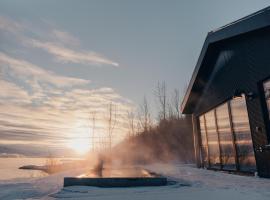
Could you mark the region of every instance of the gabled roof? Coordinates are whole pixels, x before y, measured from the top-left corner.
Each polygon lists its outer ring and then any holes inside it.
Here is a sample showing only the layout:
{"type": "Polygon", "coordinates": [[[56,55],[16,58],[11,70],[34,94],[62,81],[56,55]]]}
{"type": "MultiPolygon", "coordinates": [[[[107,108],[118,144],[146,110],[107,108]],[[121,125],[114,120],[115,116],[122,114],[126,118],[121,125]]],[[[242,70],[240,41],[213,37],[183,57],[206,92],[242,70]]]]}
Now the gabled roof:
{"type": "MultiPolygon", "coordinates": [[[[200,97],[201,91],[203,89],[198,87],[200,77],[205,73],[205,70],[211,73],[212,69],[202,69],[202,65],[206,54],[210,52],[210,45],[233,37],[270,26],[270,6],[257,12],[240,19],[231,23],[209,32],[203,45],[201,52],[194,70],[189,84],[185,95],[182,102],[181,107],[182,113],[187,114],[192,114],[197,101],[200,97]]],[[[209,65],[208,68],[213,66],[209,65]]]]}

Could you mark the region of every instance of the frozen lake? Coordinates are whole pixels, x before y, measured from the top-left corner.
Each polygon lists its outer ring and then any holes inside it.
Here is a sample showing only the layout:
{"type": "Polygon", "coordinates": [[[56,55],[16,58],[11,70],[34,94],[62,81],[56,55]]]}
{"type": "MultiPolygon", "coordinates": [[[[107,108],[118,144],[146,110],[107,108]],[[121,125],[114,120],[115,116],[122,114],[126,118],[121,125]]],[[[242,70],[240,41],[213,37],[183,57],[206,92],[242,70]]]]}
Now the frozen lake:
{"type": "Polygon", "coordinates": [[[21,179],[27,178],[42,177],[47,176],[47,173],[37,170],[27,170],[17,169],[20,167],[26,165],[44,165],[46,162],[46,158],[0,158],[0,182],[4,180],[21,179]]]}
{"type": "MultiPolygon", "coordinates": [[[[45,157],[37,158],[24,157],[22,158],[0,158],[0,182],[3,181],[11,180],[16,179],[20,179],[35,178],[48,176],[48,174],[42,171],[38,170],[31,170],[17,169],[20,167],[30,165],[34,165],[41,166],[46,165],[46,161],[49,159],[45,157]]],[[[80,160],[80,158],[53,158],[56,159],[58,164],[76,160],[80,160]]]]}

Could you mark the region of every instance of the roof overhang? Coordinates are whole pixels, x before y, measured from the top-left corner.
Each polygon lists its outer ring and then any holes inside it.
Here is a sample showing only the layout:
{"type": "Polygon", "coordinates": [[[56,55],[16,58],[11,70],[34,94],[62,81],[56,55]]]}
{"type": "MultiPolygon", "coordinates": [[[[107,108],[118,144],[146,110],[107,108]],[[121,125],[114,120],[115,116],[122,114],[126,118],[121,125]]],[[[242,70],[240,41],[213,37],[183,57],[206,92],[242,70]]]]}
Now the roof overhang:
{"type": "Polygon", "coordinates": [[[227,39],[260,29],[262,29],[270,26],[270,6],[264,9],[252,14],[231,23],[212,31],[208,33],[196,65],[187,89],[181,105],[181,110],[183,114],[191,114],[194,112],[194,108],[201,92],[196,91],[196,85],[203,71],[201,67],[206,55],[209,51],[210,45],[227,39]]]}

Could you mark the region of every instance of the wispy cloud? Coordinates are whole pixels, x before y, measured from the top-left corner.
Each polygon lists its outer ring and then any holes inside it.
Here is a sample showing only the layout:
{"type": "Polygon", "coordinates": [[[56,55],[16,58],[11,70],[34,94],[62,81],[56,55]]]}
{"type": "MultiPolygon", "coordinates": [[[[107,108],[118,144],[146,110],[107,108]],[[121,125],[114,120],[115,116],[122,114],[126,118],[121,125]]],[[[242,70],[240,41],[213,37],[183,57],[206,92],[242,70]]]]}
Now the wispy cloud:
{"type": "Polygon", "coordinates": [[[0,83],[1,87],[0,100],[0,133],[1,141],[7,144],[19,143],[22,144],[32,144],[37,143],[41,144],[52,145],[56,143],[63,146],[70,141],[77,137],[89,139],[91,127],[89,120],[90,112],[97,111],[96,129],[100,135],[106,135],[107,125],[104,118],[107,114],[109,102],[117,105],[117,111],[118,121],[115,133],[114,142],[118,141],[124,137],[127,131],[126,112],[134,107],[132,102],[119,94],[109,87],[93,88],[90,80],[60,74],[46,69],[47,67],[31,61],[24,56],[23,52],[32,52],[41,49],[37,52],[42,56],[53,57],[57,62],[66,63],[73,63],[87,65],[105,65],[117,67],[119,64],[106,57],[92,51],[81,49],[81,41],[69,33],[54,27],[44,27],[40,29],[26,23],[18,22],[6,17],[0,16],[0,33],[4,33],[6,45],[12,44],[7,51],[0,48],[0,83]],[[14,48],[17,44],[19,48],[14,48]],[[44,54],[44,51],[50,54],[44,54]]]}
{"type": "Polygon", "coordinates": [[[91,64],[98,65],[111,65],[117,67],[119,66],[119,64],[113,61],[106,58],[105,57],[94,52],[88,51],[81,51],[83,50],[77,51],[73,50],[73,49],[58,45],[54,43],[48,42],[44,42],[37,40],[32,39],[31,41],[30,39],[30,43],[33,47],[40,48],[46,51],[51,54],[55,57],[57,61],[59,61],[63,63],[78,63],[88,65],[93,65],[91,64]]]}
{"type": "Polygon", "coordinates": [[[69,33],[61,30],[55,29],[51,31],[53,37],[57,40],[63,42],[61,43],[69,44],[75,46],[76,46],[80,45],[80,43],[79,39],[75,37],[69,33]]]}
{"type": "MultiPolygon", "coordinates": [[[[53,144],[58,143],[63,146],[71,141],[75,138],[84,138],[88,140],[90,139],[91,129],[91,121],[89,121],[90,113],[96,110],[96,129],[100,137],[107,137],[107,123],[105,119],[108,113],[107,106],[111,101],[117,106],[118,122],[115,129],[113,142],[117,142],[125,136],[128,130],[128,126],[126,120],[126,112],[134,107],[128,100],[111,90],[101,88],[99,89],[74,89],[67,92],[63,92],[61,96],[48,96],[39,106],[33,106],[28,103],[25,105],[20,105],[17,101],[1,102],[0,100],[0,118],[2,119],[0,122],[1,138],[7,140],[19,140],[23,142],[32,141],[45,141],[53,144]]],[[[30,93],[29,96],[27,99],[32,99],[30,93]]],[[[18,99],[19,97],[13,97],[18,99]]]]}
{"type": "Polygon", "coordinates": [[[67,32],[53,27],[46,27],[42,31],[35,27],[31,25],[18,22],[6,17],[0,16],[0,30],[11,33],[16,36],[19,41],[24,45],[32,47],[41,49],[52,55],[56,61],[63,63],[73,63],[87,65],[99,65],[97,66],[105,65],[117,67],[120,64],[102,55],[91,50],[82,49],[80,45],[82,43],[79,39],[67,32]]]}
{"type": "Polygon", "coordinates": [[[0,15],[0,28],[1,30],[13,33],[17,33],[17,32],[22,30],[23,29],[23,25],[11,19],[0,15]]]}
{"type": "Polygon", "coordinates": [[[42,81],[43,83],[47,83],[52,84],[58,87],[67,87],[79,85],[84,85],[89,83],[91,81],[82,79],[64,76],[58,75],[53,72],[44,69],[27,61],[21,59],[17,59],[7,55],[7,54],[0,52],[0,62],[2,70],[3,71],[8,69],[6,69],[7,67],[13,70],[11,74],[20,79],[21,78],[28,80],[33,80],[42,81]]]}
{"type": "MultiPolygon", "coordinates": [[[[6,101],[16,103],[28,104],[31,103],[31,100],[27,92],[22,88],[11,82],[6,81],[4,80],[0,80],[1,89],[0,96],[0,103],[3,103],[3,105],[6,101]]],[[[1,79],[1,75],[0,77],[1,79]]]]}
{"type": "Polygon", "coordinates": [[[27,143],[31,140],[33,144],[37,142],[49,144],[59,143],[63,147],[70,141],[78,137],[84,138],[88,140],[90,136],[91,124],[89,120],[90,113],[94,111],[97,112],[96,127],[101,137],[106,136],[107,124],[105,118],[108,113],[108,106],[111,102],[117,106],[118,123],[116,128],[113,142],[117,142],[123,138],[127,132],[127,126],[126,117],[127,111],[132,109],[134,106],[131,101],[123,97],[117,93],[111,88],[107,87],[90,89],[88,80],[62,76],[46,70],[25,60],[15,58],[0,51],[0,75],[1,79],[0,110],[0,136],[7,141],[21,141],[21,143],[27,143]]]}

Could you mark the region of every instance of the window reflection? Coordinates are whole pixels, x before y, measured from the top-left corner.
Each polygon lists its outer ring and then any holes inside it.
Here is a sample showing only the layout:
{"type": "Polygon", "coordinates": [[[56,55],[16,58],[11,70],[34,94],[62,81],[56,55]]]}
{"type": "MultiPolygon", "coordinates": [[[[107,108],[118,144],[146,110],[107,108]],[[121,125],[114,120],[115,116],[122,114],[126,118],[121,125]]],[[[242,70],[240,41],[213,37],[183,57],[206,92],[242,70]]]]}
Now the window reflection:
{"type": "Polygon", "coordinates": [[[265,96],[267,106],[269,113],[268,111],[269,118],[270,120],[270,80],[268,80],[263,83],[263,84],[265,96]]]}
{"type": "Polygon", "coordinates": [[[235,155],[233,143],[233,139],[231,129],[229,115],[228,108],[228,104],[226,103],[216,108],[216,113],[218,130],[219,134],[220,142],[220,146],[221,150],[220,150],[223,168],[226,169],[234,169],[236,168],[235,163],[235,155]]]}
{"type": "Polygon", "coordinates": [[[200,122],[201,139],[202,145],[202,155],[203,163],[205,167],[208,167],[208,154],[207,139],[205,127],[205,121],[204,116],[200,116],[199,120],[200,122]]]}
{"type": "Polygon", "coordinates": [[[211,167],[220,167],[220,153],[219,149],[218,136],[215,121],[215,116],[214,111],[211,111],[205,114],[206,125],[207,135],[209,154],[209,160],[211,167]]]}
{"type": "Polygon", "coordinates": [[[250,130],[249,123],[248,115],[246,106],[245,97],[241,97],[243,98],[236,98],[231,101],[230,102],[232,117],[233,128],[235,136],[235,141],[237,149],[238,158],[239,166],[240,170],[244,171],[248,171],[255,170],[255,161],[253,148],[250,130]]]}
{"type": "MultiPolygon", "coordinates": [[[[199,117],[202,143],[202,154],[205,165],[207,165],[208,159],[211,168],[219,168],[221,165],[223,169],[233,170],[236,169],[236,159],[238,162],[238,166],[241,171],[256,171],[256,165],[255,161],[252,141],[247,110],[245,97],[239,97],[241,98],[236,98],[214,109],[199,117]],[[230,114],[229,109],[231,112],[230,114]]],[[[268,104],[270,107],[270,99],[268,104]]],[[[269,84],[268,84],[270,89],[270,82],[269,84]]],[[[270,92],[269,94],[269,100],[270,98],[270,92]]]]}

